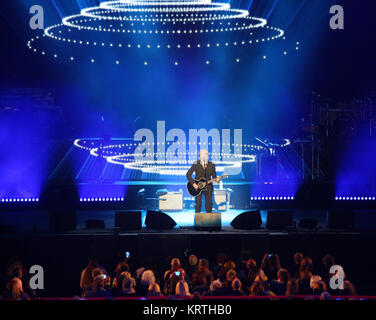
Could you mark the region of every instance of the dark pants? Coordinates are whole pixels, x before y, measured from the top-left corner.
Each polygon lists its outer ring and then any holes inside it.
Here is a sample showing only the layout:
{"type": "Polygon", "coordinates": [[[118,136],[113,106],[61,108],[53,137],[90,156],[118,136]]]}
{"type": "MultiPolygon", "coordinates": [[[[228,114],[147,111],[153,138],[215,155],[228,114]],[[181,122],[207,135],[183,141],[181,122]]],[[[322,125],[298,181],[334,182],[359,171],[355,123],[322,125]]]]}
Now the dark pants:
{"type": "Polygon", "coordinates": [[[206,212],[211,213],[212,211],[212,203],[213,189],[214,188],[210,187],[204,192],[203,192],[198,196],[197,196],[195,200],[196,202],[195,212],[197,213],[201,212],[202,198],[203,194],[205,197],[205,206],[206,212]]]}

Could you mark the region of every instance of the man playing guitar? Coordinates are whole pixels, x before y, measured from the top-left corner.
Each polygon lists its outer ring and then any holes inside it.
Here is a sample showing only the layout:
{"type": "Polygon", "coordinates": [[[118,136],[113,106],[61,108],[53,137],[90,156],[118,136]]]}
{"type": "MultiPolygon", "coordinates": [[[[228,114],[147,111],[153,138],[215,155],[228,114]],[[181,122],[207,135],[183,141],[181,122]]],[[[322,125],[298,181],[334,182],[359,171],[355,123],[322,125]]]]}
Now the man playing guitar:
{"type": "MultiPolygon", "coordinates": [[[[216,183],[220,181],[220,177],[217,177],[215,166],[209,159],[209,154],[207,150],[203,149],[199,153],[199,161],[194,162],[191,168],[187,172],[186,176],[190,184],[197,190],[198,186],[195,181],[192,177],[193,172],[195,172],[195,179],[197,180],[203,178],[207,179],[205,180],[215,179],[216,183]]],[[[205,208],[208,213],[212,212],[213,184],[208,184],[205,191],[200,193],[195,199],[196,203],[195,212],[197,213],[201,211],[202,197],[203,193],[205,197],[205,208]]]]}

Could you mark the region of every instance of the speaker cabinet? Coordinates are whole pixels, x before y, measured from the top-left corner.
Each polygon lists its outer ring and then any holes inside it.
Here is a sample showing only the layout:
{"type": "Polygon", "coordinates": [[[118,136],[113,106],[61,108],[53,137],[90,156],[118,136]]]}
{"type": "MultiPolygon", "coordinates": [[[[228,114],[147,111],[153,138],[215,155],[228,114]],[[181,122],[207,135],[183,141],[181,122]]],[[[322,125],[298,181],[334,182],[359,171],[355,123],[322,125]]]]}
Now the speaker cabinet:
{"type": "Polygon", "coordinates": [[[176,222],[169,216],[165,213],[161,211],[148,210],[146,215],[145,224],[147,229],[154,229],[161,230],[172,229],[176,226],[176,222]]]}
{"type": "Polygon", "coordinates": [[[142,224],[141,211],[117,211],[115,214],[115,227],[118,228],[123,231],[126,230],[139,230],[142,228],[142,224]]]}
{"type": "Polygon", "coordinates": [[[262,223],[260,211],[258,210],[256,211],[247,211],[240,214],[232,220],[231,224],[235,229],[250,230],[260,228],[262,223]]]}
{"type": "Polygon", "coordinates": [[[278,230],[286,229],[290,227],[293,227],[293,215],[291,211],[268,211],[267,214],[267,222],[266,227],[267,229],[278,230]]]}
{"type": "Polygon", "coordinates": [[[221,213],[196,213],[195,216],[195,220],[194,224],[195,226],[195,230],[202,231],[217,231],[221,230],[221,213]]]}

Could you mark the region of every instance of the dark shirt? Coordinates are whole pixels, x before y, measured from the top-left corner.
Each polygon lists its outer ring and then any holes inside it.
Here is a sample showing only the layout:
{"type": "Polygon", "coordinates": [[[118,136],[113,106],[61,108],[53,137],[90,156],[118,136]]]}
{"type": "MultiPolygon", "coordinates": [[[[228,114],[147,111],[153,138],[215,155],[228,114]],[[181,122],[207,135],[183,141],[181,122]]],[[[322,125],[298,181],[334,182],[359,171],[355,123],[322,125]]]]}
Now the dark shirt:
{"type": "Polygon", "coordinates": [[[192,174],[195,173],[195,179],[199,179],[204,178],[210,180],[208,179],[213,179],[217,177],[215,166],[216,165],[212,162],[208,161],[208,163],[205,170],[198,160],[196,161],[188,171],[186,175],[187,178],[190,183],[193,184],[195,183],[194,179],[192,178],[192,174]]]}
{"type": "Polygon", "coordinates": [[[89,298],[93,297],[100,298],[109,298],[113,296],[109,290],[96,290],[88,289],[85,294],[85,297],[89,298]]]}
{"type": "Polygon", "coordinates": [[[231,296],[245,296],[245,292],[244,294],[243,290],[233,290],[231,294],[231,296]]]}
{"type": "Polygon", "coordinates": [[[120,292],[120,296],[125,297],[131,297],[136,296],[136,292],[132,292],[132,293],[126,290],[121,290],[120,292]]]}
{"type": "Polygon", "coordinates": [[[280,296],[286,295],[287,288],[287,284],[285,283],[281,283],[275,280],[272,280],[269,287],[270,291],[271,291],[277,295],[282,295],[280,296]]]}
{"type": "Polygon", "coordinates": [[[310,287],[310,278],[304,278],[306,279],[301,279],[298,281],[299,293],[300,294],[306,295],[307,294],[312,294],[312,289],[310,287]]]}

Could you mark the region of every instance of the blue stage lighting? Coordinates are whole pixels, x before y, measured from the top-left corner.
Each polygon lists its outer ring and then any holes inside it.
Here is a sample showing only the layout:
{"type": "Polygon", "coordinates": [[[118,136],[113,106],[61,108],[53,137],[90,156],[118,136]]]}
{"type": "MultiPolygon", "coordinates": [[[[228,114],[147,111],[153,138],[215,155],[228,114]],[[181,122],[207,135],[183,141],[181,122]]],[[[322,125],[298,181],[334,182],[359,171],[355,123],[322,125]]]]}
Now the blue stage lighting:
{"type": "Polygon", "coordinates": [[[250,199],[252,201],[273,201],[290,200],[294,200],[294,197],[292,196],[287,196],[289,197],[283,196],[251,196],[250,199]]]}
{"type": "MultiPolygon", "coordinates": [[[[141,49],[143,54],[154,55],[153,49],[180,49],[176,53],[183,58],[185,49],[232,47],[244,49],[255,44],[261,44],[281,38],[285,39],[283,30],[269,25],[266,19],[250,16],[247,10],[231,8],[229,3],[217,3],[210,0],[178,1],[165,1],[161,0],[149,1],[119,0],[117,1],[106,1],[97,6],[82,9],[80,14],[63,17],[62,23],[50,26],[44,30],[43,37],[36,36],[27,42],[27,46],[34,52],[38,52],[45,56],[50,56],[68,61],[89,62],[93,63],[109,56],[93,49],[101,48],[105,51],[109,48],[122,51],[116,52],[116,56],[121,56],[124,60],[115,60],[115,64],[119,65],[122,61],[131,63],[130,59],[125,58],[124,52],[141,49]],[[57,55],[58,43],[64,44],[66,49],[57,55]]],[[[208,60],[192,51],[187,53],[191,56],[200,57],[208,64],[214,60],[215,51],[211,52],[213,58],[208,60]]],[[[184,60],[179,59],[179,66],[184,60]]]]}
{"type": "Polygon", "coordinates": [[[39,198],[20,198],[16,197],[18,198],[1,198],[1,200],[0,201],[3,203],[16,202],[20,203],[19,202],[27,203],[25,202],[39,202],[39,198]]]}
{"type": "Polygon", "coordinates": [[[335,201],[375,201],[376,199],[376,197],[374,196],[345,196],[347,197],[341,196],[337,196],[333,199],[335,199],[335,201]]]}

